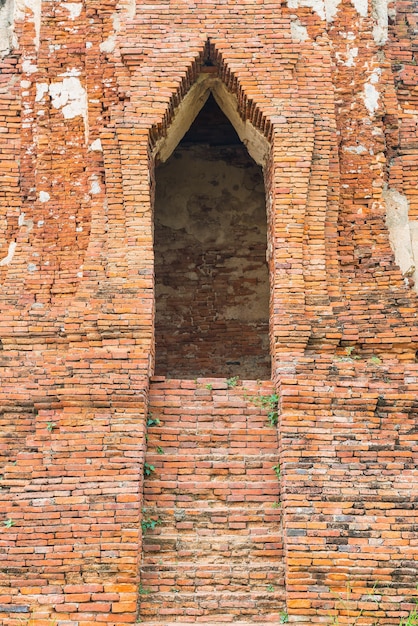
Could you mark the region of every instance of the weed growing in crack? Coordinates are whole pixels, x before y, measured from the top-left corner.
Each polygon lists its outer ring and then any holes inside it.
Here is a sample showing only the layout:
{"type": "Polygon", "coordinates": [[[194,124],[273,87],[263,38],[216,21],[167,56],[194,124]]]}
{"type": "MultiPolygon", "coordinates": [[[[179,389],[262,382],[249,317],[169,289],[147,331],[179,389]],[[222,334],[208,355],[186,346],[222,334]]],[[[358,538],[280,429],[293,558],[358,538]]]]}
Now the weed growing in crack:
{"type": "Polygon", "coordinates": [[[161,422],[160,421],[158,418],[154,418],[152,413],[150,412],[149,411],[147,418],[147,427],[158,426],[159,426],[161,422]]]}
{"type": "Polygon", "coordinates": [[[144,471],[144,476],[148,477],[152,475],[155,471],[155,466],[146,462],[144,464],[143,473],[144,471]]]}
{"type": "Polygon", "coordinates": [[[273,393],[269,395],[247,396],[243,396],[248,400],[254,404],[268,411],[267,416],[267,421],[270,426],[275,427],[278,423],[278,408],[279,396],[277,393],[273,393]]]}

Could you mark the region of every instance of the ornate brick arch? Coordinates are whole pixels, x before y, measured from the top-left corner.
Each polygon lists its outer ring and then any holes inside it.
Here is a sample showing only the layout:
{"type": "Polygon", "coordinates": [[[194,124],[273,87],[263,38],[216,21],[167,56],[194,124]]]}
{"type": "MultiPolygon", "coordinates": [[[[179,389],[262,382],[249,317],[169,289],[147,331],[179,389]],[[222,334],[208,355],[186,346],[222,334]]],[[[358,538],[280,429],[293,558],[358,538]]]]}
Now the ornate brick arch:
{"type": "Polygon", "coordinates": [[[321,167],[312,164],[313,153],[318,150],[317,135],[321,133],[306,98],[299,93],[297,110],[292,104],[294,98],[283,94],[285,106],[279,107],[272,97],[262,96],[263,84],[253,85],[244,71],[228,59],[228,51],[220,51],[215,42],[207,40],[198,46],[184,43],[182,52],[177,51],[176,66],[186,67],[181,73],[163,63],[166,57],[159,56],[159,50],[146,54],[135,48],[121,47],[121,53],[127,73],[122,87],[129,96],[115,121],[120,155],[126,249],[126,265],[131,290],[137,287],[142,299],[141,318],[147,326],[148,348],[152,353],[153,297],[152,213],[153,199],[153,172],[155,157],[166,160],[196,116],[211,91],[252,156],[264,168],[269,229],[269,259],[271,283],[270,326],[274,378],[282,371],[288,371],[303,353],[311,336],[315,305],[306,310],[306,277],[314,278],[320,305],[320,315],[329,319],[332,313],[328,295],[328,265],[324,233],[330,226],[327,195],[331,141],[325,146],[320,136],[321,167]],[[143,86],[145,75],[148,87],[143,86]]]}

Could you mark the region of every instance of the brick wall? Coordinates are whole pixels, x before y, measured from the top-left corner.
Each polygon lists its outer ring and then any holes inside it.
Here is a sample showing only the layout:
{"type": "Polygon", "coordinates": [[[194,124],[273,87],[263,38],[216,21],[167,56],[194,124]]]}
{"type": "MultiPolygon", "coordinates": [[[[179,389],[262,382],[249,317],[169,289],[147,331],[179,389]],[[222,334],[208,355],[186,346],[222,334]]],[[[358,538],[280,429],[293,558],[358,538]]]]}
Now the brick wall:
{"type": "Polygon", "coordinates": [[[155,144],[163,138],[178,106],[202,72],[217,77],[235,97],[241,118],[254,126],[270,144],[265,173],[270,277],[270,340],[274,380],[281,394],[279,438],[282,472],[284,558],[289,619],[295,623],[327,623],[331,612],[344,612],[338,597],[352,581],[351,609],[364,610],[365,621],[394,625],[408,612],[417,581],[416,529],[417,473],[417,304],[413,267],[403,276],[390,244],[386,218],[387,200],[410,208],[402,228],[413,243],[417,224],[416,2],[389,3],[389,18],[377,0],[368,7],[344,0],[332,7],[321,2],[285,4],[149,2],[32,3],[14,12],[14,48],[0,60],[1,204],[0,294],[2,487],[0,494],[1,539],[0,605],[2,624],[13,625],[31,609],[40,626],[53,614],[67,624],[135,622],[140,548],[141,487],[149,381],[154,365],[153,194],[155,144]],[[377,583],[382,592],[377,605],[367,597],[377,583]]]}

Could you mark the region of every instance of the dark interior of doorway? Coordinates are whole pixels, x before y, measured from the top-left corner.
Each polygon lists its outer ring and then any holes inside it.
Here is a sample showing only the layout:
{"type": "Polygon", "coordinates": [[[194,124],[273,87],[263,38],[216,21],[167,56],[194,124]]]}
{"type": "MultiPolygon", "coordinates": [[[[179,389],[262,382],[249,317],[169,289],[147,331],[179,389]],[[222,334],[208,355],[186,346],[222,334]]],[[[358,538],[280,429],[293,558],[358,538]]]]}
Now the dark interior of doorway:
{"type": "Polygon", "coordinates": [[[262,169],[251,158],[228,119],[211,96],[167,162],[156,167],[155,229],[154,233],[156,314],[155,328],[156,346],[156,361],[155,374],[174,378],[227,377],[237,376],[242,379],[269,379],[271,374],[269,343],[269,280],[266,260],[267,226],[264,183],[262,169]]]}

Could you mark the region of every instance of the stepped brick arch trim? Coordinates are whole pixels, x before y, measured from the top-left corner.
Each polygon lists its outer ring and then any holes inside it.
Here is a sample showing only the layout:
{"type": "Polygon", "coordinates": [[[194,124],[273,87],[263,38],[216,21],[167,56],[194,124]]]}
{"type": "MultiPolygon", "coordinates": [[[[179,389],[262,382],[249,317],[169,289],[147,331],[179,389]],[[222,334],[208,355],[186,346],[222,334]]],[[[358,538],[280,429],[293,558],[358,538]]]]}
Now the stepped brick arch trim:
{"type": "MultiPolygon", "coordinates": [[[[248,122],[256,129],[271,143],[273,136],[273,123],[258,104],[248,95],[234,72],[230,68],[223,56],[208,38],[205,47],[189,68],[175,93],[171,96],[169,105],[162,121],[153,125],[150,131],[151,147],[158,145],[162,137],[166,136],[171,124],[175,121],[175,115],[179,106],[184,103],[184,99],[189,95],[190,91],[203,74],[209,84],[209,76],[218,81],[218,89],[215,83],[207,87],[213,87],[213,93],[220,107],[224,109],[220,101],[222,88],[236,98],[236,112],[243,122],[248,122]]],[[[236,119],[230,121],[236,129],[236,119]]],[[[224,114],[231,114],[231,109],[224,114]]],[[[128,57],[125,52],[125,59],[128,57]]],[[[134,58],[134,52],[131,57],[134,58]]]]}
{"type": "MultiPolygon", "coordinates": [[[[287,372],[304,352],[311,333],[311,323],[306,315],[304,269],[310,262],[310,251],[306,249],[306,212],[310,185],[315,126],[309,103],[303,93],[298,94],[298,110],[292,106],[293,95],[283,93],[284,110],[269,95],[263,96],[263,85],[247,81],[246,69],[238,68],[228,57],[228,51],[220,51],[216,42],[209,41],[198,49],[184,45],[184,52],[177,50],[178,64],[184,68],[181,74],[170,74],[166,66],[162,67],[158,51],[145,55],[135,48],[121,48],[122,58],[129,71],[129,97],[120,120],[116,123],[122,163],[135,164],[122,170],[124,196],[126,235],[129,241],[138,241],[138,229],[142,232],[140,239],[144,243],[143,232],[147,231],[147,249],[152,250],[153,169],[156,157],[165,160],[181,139],[182,127],[179,117],[188,105],[194,109],[185,116],[190,125],[204,103],[205,86],[211,90],[255,160],[264,166],[269,233],[268,258],[270,268],[271,286],[270,329],[274,379],[284,368],[287,372]],[[145,128],[147,132],[148,163],[138,160],[138,153],[144,151],[145,128]],[[264,148],[253,151],[254,142],[248,136],[252,134],[264,148]],[[140,205],[132,193],[133,189],[141,189],[140,205]],[[143,75],[149,76],[149,91],[145,93],[143,75]],[[149,193],[143,191],[144,182],[150,180],[149,193]],[[183,55],[189,59],[185,65],[183,55]],[[258,94],[259,102],[252,96],[258,94]],[[153,107],[148,105],[153,97],[153,107]]],[[[327,281],[326,262],[324,257],[319,264],[323,270],[319,281],[327,281]]],[[[326,219],[326,209],[319,214],[319,221],[326,219]]],[[[130,255],[134,265],[139,255],[130,255]]],[[[152,254],[147,259],[152,267],[152,254]]],[[[132,276],[136,270],[130,264],[132,276]]],[[[183,132],[189,128],[185,122],[183,132]]]]}

